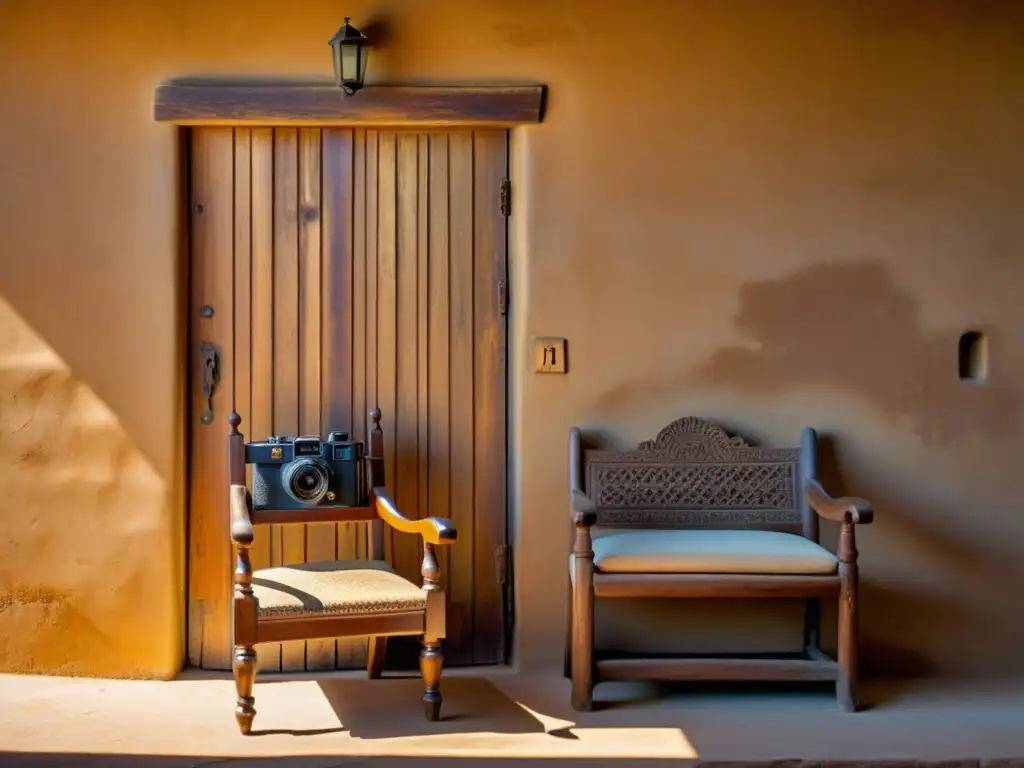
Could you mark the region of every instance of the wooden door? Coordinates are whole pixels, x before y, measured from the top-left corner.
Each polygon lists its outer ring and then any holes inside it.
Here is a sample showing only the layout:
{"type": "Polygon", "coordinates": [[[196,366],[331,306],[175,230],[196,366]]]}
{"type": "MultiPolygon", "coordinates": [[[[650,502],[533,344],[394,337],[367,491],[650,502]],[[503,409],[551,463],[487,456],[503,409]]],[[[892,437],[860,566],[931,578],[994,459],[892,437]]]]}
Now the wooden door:
{"type": "MultiPolygon", "coordinates": [[[[501,556],[506,550],[506,327],[505,323],[506,227],[500,196],[508,168],[506,130],[428,132],[353,129],[212,127],[193,129],[190,139],[191,271],[190,333],[189,662],[207,669],[230,669],[230,608],[232,559],[228,531],[226,456],[227,414],[236,409],[248,440],[276,434],[321,434],[341,428],[365,440],[366,414],[374,405],[383,410],[387,485],[401,510],[409,516],[448,516],[456,523],[460,539],[440,561],[449,602],[446,663],[458,665],[503,663],[506,643],[506,604],[501,556]],[[218,352],[219,379],[209,405],[202,392],[204,343],[218,352]],[[203,424],[203,412],[212,404],[212,423],[203,424]]],[[[253,567],[366,556],[366,525],[260,526],[252,550],[253,567]]],[[[319,640],[258,646],[260,670],[356,668],[365,665],[365,641],[319,640]]],[[[419,584],[420,543],[414,536],[389,536],[389,557],[400,573],[419,584]]]]}

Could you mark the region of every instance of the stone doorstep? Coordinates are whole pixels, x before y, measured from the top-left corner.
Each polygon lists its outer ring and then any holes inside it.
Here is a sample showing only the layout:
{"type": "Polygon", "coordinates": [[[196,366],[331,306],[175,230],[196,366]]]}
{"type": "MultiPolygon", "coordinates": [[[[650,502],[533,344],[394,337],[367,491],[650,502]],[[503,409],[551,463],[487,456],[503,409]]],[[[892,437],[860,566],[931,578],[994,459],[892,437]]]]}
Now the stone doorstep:
{"type": "Polygon", "coordinates": [[[695,761],[694,766],[701,768],[1024,768],[1024,758],[1000,758],[976,760],[968,759],[944,761],[884,760],[820,760],[728,761],[695,761]]]}

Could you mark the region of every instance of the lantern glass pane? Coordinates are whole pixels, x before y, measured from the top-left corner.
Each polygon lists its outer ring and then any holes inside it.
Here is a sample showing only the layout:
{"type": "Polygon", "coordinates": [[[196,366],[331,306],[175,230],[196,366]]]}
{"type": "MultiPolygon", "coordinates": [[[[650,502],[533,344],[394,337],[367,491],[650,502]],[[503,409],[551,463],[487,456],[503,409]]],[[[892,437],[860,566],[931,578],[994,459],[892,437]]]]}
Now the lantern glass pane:
{"type": "Polygon", "coordinates": [[[343,78],[341,52],[342,46],[335,44],[332,47],[332,57],[335,81],[338,86],[343,85],[343,78]]]}
{"type": "Polygon", "coordinates": [[[359,78],[359,55],[360,47],[352,45],[341,45],[341,59],[342,75],[344,83],[358,82],[359,78]]]}

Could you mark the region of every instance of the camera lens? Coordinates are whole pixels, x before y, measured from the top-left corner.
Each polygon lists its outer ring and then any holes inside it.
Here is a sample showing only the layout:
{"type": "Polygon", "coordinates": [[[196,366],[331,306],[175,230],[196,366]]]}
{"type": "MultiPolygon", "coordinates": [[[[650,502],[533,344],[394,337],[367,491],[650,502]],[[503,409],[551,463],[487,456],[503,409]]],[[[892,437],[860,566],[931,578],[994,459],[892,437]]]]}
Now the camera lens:
{"type": "Polygon", "coordinates": [[[287,492],[300,503],[307,504],[317,504],[326,496],[329,485],[329,468],[321,459],[298,459],[287,465],[284,471],[284,482],[287,492]]]}

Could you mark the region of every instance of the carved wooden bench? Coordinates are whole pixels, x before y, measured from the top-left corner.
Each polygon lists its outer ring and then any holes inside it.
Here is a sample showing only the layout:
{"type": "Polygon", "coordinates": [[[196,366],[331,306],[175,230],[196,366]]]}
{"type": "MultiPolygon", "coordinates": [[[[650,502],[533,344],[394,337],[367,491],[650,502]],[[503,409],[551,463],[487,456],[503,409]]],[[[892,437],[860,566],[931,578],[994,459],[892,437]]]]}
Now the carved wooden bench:
{"type": "Polygon", "coordinates": [[[818,483],[818,438],[814,429],[804,428],[800,448],[776,449],[751,446],[712,424],[693,417],[677,420],[634,451],[618,452],[585,448],[580,428],[571,428],[569,445],[571,517],[575,531],[570,560],[570,598],[565,667],[572,680],[572,706],[580,711],[592,709],[594,684],[604,680],[643,679],[672,680],[835,680],[838,702],[847,712],[857,709],[857,555],[853,526],[872,522],[871,504],[857,497],[831,498],[818,483]],[[806,598],[804,649],[793,658],[690,657],[686,658],[597,658],[594,646],[594,597],[725,598],[806,598]],[[819,646],[820,598],[839,598],[837,659],[826,655],[819,646]],[[841,529],[836,555],[818,545],[818,516],[839,522],[841,529]]]}

